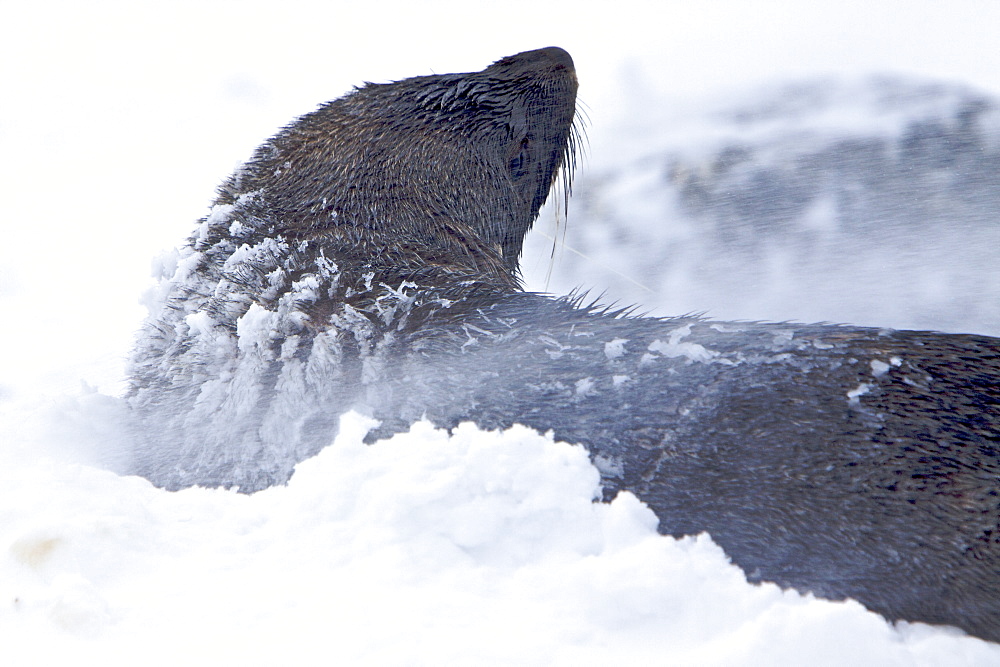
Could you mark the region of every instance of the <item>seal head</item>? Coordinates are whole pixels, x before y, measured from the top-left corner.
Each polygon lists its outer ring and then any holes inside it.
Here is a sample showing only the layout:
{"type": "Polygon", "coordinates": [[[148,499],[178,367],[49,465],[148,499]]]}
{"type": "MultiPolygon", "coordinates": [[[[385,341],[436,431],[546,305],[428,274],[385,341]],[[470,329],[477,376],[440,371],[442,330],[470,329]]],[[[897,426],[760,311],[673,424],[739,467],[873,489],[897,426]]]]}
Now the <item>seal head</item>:
{"type": "Polygon", "coordinates": [[[523,238],[537,216],[561,168],[573,169],[577,136],[573,129],[577,80],[570,55],[560,48],[551,47],[505,57],[480,72],[417,77],[389,84],[368,84],[298,120],[260,148],[249,164],[222,188],[218,204],[235,204],[250,191],[257,194],[242,219],[264,236],[321,240],[326,253],[343,254],[347,264],[386,278],[417,279],[439,269],[448,274],[467,275],[515,288],[523,238]]]}

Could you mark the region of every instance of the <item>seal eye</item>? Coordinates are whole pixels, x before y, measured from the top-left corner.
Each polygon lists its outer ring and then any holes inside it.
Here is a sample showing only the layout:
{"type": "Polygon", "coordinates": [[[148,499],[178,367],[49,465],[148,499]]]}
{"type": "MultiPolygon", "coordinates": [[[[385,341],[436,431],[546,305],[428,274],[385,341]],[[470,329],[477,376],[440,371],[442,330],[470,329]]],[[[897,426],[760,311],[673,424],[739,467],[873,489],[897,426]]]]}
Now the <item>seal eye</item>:
{"type": "Polygon", "coordinates": [[[510,159],[509,166],[509,170],[512,180],[516,183],[520,183],[527,174],[528,166],[530,162],[528,152],[530,141],[525,137],[521,142],[517,153],[510,159]]]}

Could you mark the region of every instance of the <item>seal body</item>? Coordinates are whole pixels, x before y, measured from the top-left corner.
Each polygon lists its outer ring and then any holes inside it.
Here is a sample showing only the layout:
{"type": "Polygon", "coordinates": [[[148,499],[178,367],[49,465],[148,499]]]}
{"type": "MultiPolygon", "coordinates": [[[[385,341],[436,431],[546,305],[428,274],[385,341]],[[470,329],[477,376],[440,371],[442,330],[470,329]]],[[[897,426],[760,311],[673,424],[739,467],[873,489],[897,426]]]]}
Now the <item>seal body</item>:
{"type": "Polygon", "coordinates": [[[398,429],[423,414],[443,426],[470,419],[483,427],[502,427],[516,421],[585,445],[600,468],[608,496],[622,489],[632,491],[657,513],[660,532],[678,537],[707,531],[753,582],[768,581],[830,599],[854,598],[888,618],[955,625],[981,637],[1000,642],[1000,494],[1000,341],[986,337],[814,325],[734,323],[620,317],[523,293],[500,301],[449,333],[426,332],[438,353],[429,358],[411,355],[397,371],[392,404],[382,412],[402,417],[383,425],[384,433],[398,429]]]}
{"type": "Polygon", "coordinates": [[[368,85],[296,121],[264,145],[223,187],[214,207],[168,269],[133,358],[130,401],[141,423],[135,471],[164,487],[235,486],[246,493],[288,480],[295,464],[332,441],[341,412],[360,408],[382,421],[373,439],[402,430],[423,416],[446,427],[470,420],[486,428],[525,424],[586,445],[602,474],[607,496],[629,489],[656,511],[662,533],[680,536],[708,531],[753,581],[769,581],[836,600],[850,596],[889,618],[956,625],[980,637],[1000,642],[1000,340],[984,337],[818,325],[711,322],[697,318],[644,318],[520,291],[516,269],[522,241],[559,174],[573,170],[576,76],[568,53],[553,47],[510,56],[477,73],[421,77],[384,85],[368,85]]]}

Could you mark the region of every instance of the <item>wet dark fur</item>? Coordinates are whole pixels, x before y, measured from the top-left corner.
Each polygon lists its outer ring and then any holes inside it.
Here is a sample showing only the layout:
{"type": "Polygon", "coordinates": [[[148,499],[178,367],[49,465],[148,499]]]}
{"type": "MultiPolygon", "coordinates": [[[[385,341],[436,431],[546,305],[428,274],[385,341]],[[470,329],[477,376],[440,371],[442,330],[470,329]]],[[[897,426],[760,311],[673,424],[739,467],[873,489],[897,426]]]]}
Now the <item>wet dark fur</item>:
{"type": "Polygon", "coordinates": [[[162,486],[236,485],[246,492],[287,480],[293,464],[332,441],[337,415],[349,407],[363,408],[383,421],[373,438],[398,432],[423,415],[446,427],[468,419],[489,428],[522,423],[586,445],[602,472],[608,496],[627,488],[653,508],[666,535],[710,534],[753,581],[770,581],[833,599],[852,597],[889,618],[955,625],[981,637],[1000,642],[1000,342],[988,337],[817,325],[737,323],[632,317],[519,291],[515,267],[522,240],[561,168],[571,167],[576,82],[569,56],[557,48],[509,57],[478,73],[422,77],[382,86],[370,85],[303,118],[263,146],[251,162],[222,188],[217,208],[195,236],[136,351],[130,400],[147,425],[148,451],[138,454],[137,470],[162,486]],[[242,341],[238,321],[252,308],[279,315],[266,340],[242,341]],[[203,430],[215,418],[222,434],[203,430]]]}

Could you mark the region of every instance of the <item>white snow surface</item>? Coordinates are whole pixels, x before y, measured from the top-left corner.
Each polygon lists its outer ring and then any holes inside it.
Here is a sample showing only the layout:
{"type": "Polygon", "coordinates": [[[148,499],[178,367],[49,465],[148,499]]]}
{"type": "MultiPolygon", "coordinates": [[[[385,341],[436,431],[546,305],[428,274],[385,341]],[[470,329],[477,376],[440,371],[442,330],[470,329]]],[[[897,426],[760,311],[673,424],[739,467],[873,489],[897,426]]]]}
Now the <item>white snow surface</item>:
{"type": "MultiPolygon", "coordinates": [[[[651,664],[987,664],[1000,659],[1000,646],[919,624],[893,626],[854,602],[826,602],[768,585],[751,585],[707,535],[676,540],[656,534],[656,516],[631,494],[622,494],[609,504],[592,502],[599,491],[599,476],[582,447],[558,442],[524,427],[486,433],[467,423],[450,434],[421,421],[408,432],[366,447],[361,440],[371,423],[349,412],[333,445],[299,466],[290,483],[251,495],[197,488],[165,493],[143,480],[44,455],[30,446],[0,449],[3,478],[0,571],[0,630],[6,655],[19,665],[101,660],[103,664],[213,664],[651,664]]],[[[90,423],[81,419],[77,429],[98,428],[93,410],[90,423]]]]}
{"type": "MultiPolygon", "coordinates": [[[[609,504],[595,503],[599,476],[582,449],[522,428],[490,434],[465,425],[450,435],[422,423],[388,441],[362,446],[365,419],[347,414],[336,442],[300,466],[288,485],[249,495],[195,488],[173,493],[107,471],[129,438],[122,416],[123,365],[141,320],[151,258],[173,272],[178,256],[154,259],[191,233],[219,181],[281,124],[365,80],[383,81],[431,72],[478,70],[502,55],[550,44],[565,46],[577,61],[591,141],[589,168],[621,161],[608,146],[636,144],[623,119],[669,91],[677,99],[761,81],[816,74],[897,71],[963,81],[1000,94],[1000,53],[994,47],[1000,7],[976,1],[908,2],[615,3],[614,10],[590,11],[575,3],[506,2],[502,13],[465,3],[281,3],[113,3],[13,2],[4,3],[0,32],[0,186],[2,190],[0,272],[0,661],[4,665],[101,664],[815,664],[1000,665],[1000,648],[946,628],[889,623],[852,602],[834,603],[747,582],[708,536],[676,540],[656,534],[654,515],[628,493],[609,504]]],[[[550,261],[545,249],[525,260],[544,267],[550,261]]]]}

